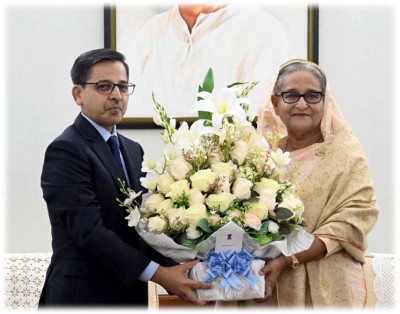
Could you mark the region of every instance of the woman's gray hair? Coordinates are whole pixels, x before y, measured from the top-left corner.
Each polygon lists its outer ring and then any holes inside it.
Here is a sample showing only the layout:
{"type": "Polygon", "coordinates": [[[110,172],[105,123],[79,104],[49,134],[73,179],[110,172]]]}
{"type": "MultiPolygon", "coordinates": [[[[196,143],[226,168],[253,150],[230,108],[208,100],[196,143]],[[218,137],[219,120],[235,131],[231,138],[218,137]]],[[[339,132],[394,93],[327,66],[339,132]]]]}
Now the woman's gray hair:
{"type": "Polygon", "coordinates": [[[307,71],[311,73],[319,80],[321,87],[321,91],[325,93],[327,84],[327,80],[325,74],[318,68],[311,64],[302,62],[293,62],[281,68],[278,74],[277,79],[274,85],[273,91],[276,95],[281,92],[281,88],[285,79],[289,74],[299,71],[307,71]]]}

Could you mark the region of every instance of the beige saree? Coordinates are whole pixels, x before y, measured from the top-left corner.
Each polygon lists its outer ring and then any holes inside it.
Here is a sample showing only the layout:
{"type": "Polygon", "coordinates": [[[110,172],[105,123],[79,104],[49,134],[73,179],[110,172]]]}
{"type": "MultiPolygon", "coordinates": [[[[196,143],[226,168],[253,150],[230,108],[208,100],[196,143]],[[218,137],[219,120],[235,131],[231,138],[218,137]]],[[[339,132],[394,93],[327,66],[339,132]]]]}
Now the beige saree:
{"type": "MultiPolygon", "coordinates": [[[[338,242],[340,250],[321,259],[303,264],[296,270],[286,270],[279,276],[275,291],[275,300],[271,299],[269,303],[276,303],[282,307],[294,306],[333,307],[363,307],[365,298],[365,291],[362,265],[367,244],[367,235],[374,225],[379,211],[375,197],[373,183],[364,152],[358,140],[344,119],[332,95],[327,89],[324,104],[324,110],[321,126],[324,141],[290,153],[292,160],[284,176],[294,181],[305,206],[304,218],[307,224],[306,230],[318,237],[331,239],[338,242]]],[[[286,139],[286,128],[274,112],[271,103],[260,109],[258,130],[271,138],[277,130],[284,137],[276,144],[282,148],[286,139]]]]}

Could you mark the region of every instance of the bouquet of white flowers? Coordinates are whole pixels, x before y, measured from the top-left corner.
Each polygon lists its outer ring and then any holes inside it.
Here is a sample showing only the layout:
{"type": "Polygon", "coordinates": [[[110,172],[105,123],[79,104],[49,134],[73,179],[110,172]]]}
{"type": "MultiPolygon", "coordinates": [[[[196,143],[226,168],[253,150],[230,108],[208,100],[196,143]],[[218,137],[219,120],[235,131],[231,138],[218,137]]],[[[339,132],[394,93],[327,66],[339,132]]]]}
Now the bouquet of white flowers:
{"type": "Polygon", "coordinates": [[[126,200],[117,202],[129,212],[129,225],[134,226],[145,241],[161,253],[179,262],[199,257],[206,261],[196,265],[191,273],[195,279],[219,283],[210,291],[198,290],[199,297],[205,300],[233,300],[258,298],[264,296],[264,279],[257,274],[265,262],[259,258],[273,258],[280,254],[290,255],[308,248],[314,238],[302,229],[305,224],[302,217],[304,206],[296,194],[294,185],[289,181],[280,179],[280,172],[290,161],[289,154],[273,148],[253,127],[252,120],[247,113],[249,101],[247,96],[256,83],[235,83],[213,95],[213,76],[211,68],[199,88],[198,101],[193,105],[200,118],[190,126],[184,121],[177,129],[175,120],[168,117],[163,106],[153,98],[158,115],[153,121],[163,129],[162,136],[166,144],[163,157],[159,160],[144,155],[142,170],[148,175],[140,181],[149,192],[144,195],[141,208],[134,201],[139,194],[122,185],[122,191],[128,196],[126,200]]]}

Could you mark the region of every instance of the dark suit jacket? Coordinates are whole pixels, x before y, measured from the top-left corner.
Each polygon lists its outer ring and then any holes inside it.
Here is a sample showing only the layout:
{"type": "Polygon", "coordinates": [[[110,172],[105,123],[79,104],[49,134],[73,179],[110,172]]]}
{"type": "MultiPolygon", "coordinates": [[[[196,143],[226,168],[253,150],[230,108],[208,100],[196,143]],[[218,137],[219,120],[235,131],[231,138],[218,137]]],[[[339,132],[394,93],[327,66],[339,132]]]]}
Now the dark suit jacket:
{"type": "MultiPolygon", "coordinates": [[[[128,226],[125,218],[128,214],[116,201],[116,197],[122,200],[126,197],[119,191],[120,186],[117,180],[119,170],[109,147],[99,133],[83,116],[79,114],[74,123],[49,145],[46,151],[41,180],[44,198],[47,204],[51,226],[53,254],[40,300],[39,306],[58,305],[130,305],[147,306],[147,284],[136,280],[152,260],[166,266],[174,264],[169,260],[165,259],[151,248],[139,237],[134,228],[128,226]]],[[[143,189],[140,184],[141,166],[143,155],[142,147],[137,143],[119,134],[118,138],[132,188],[136,191],[143,189]]]]}

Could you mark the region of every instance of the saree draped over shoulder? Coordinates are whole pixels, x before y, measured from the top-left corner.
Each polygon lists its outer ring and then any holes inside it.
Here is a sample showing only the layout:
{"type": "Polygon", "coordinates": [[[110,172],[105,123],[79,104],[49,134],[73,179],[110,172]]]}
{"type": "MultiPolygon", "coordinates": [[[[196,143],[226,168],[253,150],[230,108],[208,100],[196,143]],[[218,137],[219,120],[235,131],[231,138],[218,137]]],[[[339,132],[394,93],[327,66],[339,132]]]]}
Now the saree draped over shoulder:
{"type": "MultiPolygon", "coordinates": [[[[321,123],[321,130],[324,137],[324,141],[290,153],[291,161],[283,177],[294,181],[305,207],[303,216],[307,225],[306,230],[316,236],[337,241],[341,249],[319,260],[301,264],[297,270],[288,269],[280,274],[276,287],[276,301],[280,307],[297,306],[332,307],[363,307],[365,300],[365,285],[362,269],[364,261],[364,252],[367,248],[367,235],[376,222],[379,210],[375,197],[373,182],[365,155],[360,143],[351,129],[344,119],[333,97],[327,89],[325,97],[324,111],[321,123]]],[[[279,145],[285,142],[286,132],[285,126],[273,111],[271,104],[267,102],[259,114],[259,131],[268,136],[277,131],[284,136],[279,145]]]]}

